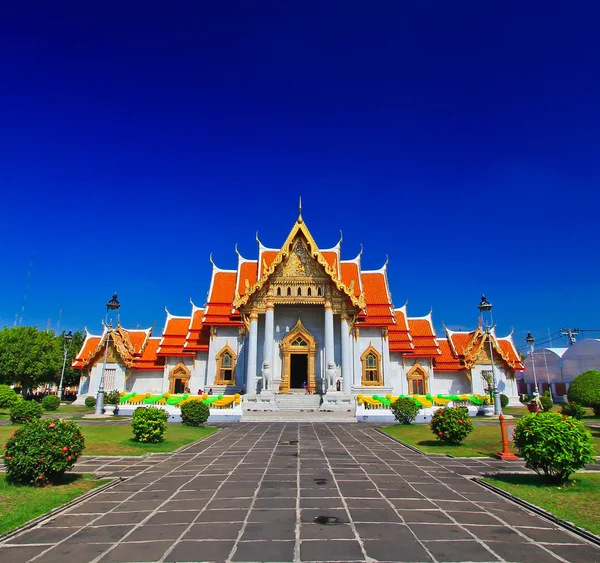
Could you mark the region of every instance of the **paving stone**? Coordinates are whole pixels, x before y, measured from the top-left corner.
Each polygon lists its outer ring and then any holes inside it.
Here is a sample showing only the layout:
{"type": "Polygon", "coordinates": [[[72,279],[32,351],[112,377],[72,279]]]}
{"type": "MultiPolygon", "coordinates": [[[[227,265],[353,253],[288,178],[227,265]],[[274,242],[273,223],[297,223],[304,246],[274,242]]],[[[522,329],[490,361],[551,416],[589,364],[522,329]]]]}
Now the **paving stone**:
{"type": "Polygon", "coordinates": [[[198,517],[197,522],[231,522],[244,521],[247,514],[247,510],[227,509],[223,509],[221,510],[204,510],[198,517]]]}
{"type": "Polygon", "coordinates": [[[113,512],[105,515],[95,520],[93,524],[94,526],[109,525],[132,524],[136,524],[148,517],[152,513],[149,511],[138,512],[113,512]]]}
{"type": "Polygon", "coordinates": [[[411,524],[410,527],[419,540],[463,540],[472,539],[472,536],[462,529],[457,525],[429,524],[411,524]]]}
{"type": "Polygon", "coordinates": [[[112,543],[120,541],[123,537],[126,534],[133,529],[133,525],[120,525],[116,526],[86,527],[80,529],[74,536],[64,541],[73,544],[80,544],[93,542],[98,543],[112,543]]]}
{"type": "Polygon", "coordinates": [[[378,561],[392,562],[421,563],[433,561],[426,551],[420,543],[411,538],[400,543],[392,539],[375,541],[371,540],[364,541],[363,544],[368,556],[378,561]]]}
{"type": "MultiPolygon", "coordinates": [[[[516,545],[512,543],[502,542],[485,542],[488,547],[501,558],[512,563],[547,563],[559,561],[552,556],[552,552],[549,552],[541,547],[532,543],[523,543],[516,545]]],[[[564,546],[566,549],[564,559],[572,563],[590,563],[598,561],[598,549],[581,553],[571,550],[571,546],[564,546]],[[595,553],[596,559],[590,557],[595,553]]]]}
{"type": "Polygon", "coordinates": [[[275,523],[248,523],[245,528],[241,539],[242,541],[249,540],[263,540],[267,539],[272,540],[289,540],[294,539],[295,533],[295,523],[281,522],[275,523]]]}
{"type": "Polygon", "coordinates": [[[121,543],[99,560],[102,563],[113,563],[134,562],[139,563],[154,562],[160,559],[165,552],[171,547],[172,541],[151,541],[140,543],[121,543]]]}
{"type": "Polygon", "coordinates": [[[247,509],[251,506],[253,499],[251,498],[235,498],[231,499],[227,498],[216,498],[207,505],[207,508],[212,510],[217,509],[227,509],[231,508],[240,509],[247,509]]]}
{"type": "Polygon", "coordinates": [[[296,508],[296,498],[291,497],[289,498],[257,498],[254,504],[254,508],[296,508]]]}
{"type": "Polygon", "coordinates": [[[398,510],[400,517],[407,523],[442,523],[449,524],[453,521],[440,510],[398,510]]]}
{"type": "MultiPolygon", "coordinates": [[[[473,541],[433,541],[429,542],[424,542],[425,546],[439,563],[468,561],[471,562],[485,562],[500,561],[497,557],[483,547],[480,543],[473,541]]],[[[545,559],[540,559],[538,563],[542,563],[545,559]]],[[[516,561],[514,558],[509,561],[516,561]]]]}
{"type": "Polygon", "coordinates": [[[242,521],[233,523],[207,523],[193,524],[183,537],[184,540],[236,540],[243,525],[242,521]]]}
{"type": "Polygon", "coordinates": [[[545,547],[553,553],[569,561],[579,563],[596,562],[600,561],[600,551],[597,546],[595,546],[585,543],[587,544],[571,545],[546,545],[545,547]]]}
{"type": "Polygon", "coordinates": [[[41,527],[28,530],[25,533],[11,539],[10,544],[56,544],[77,531],[81,528],[73,528],[41,527]]]}
{"type": "Polygon", "coordinates": [[[36,563],[60,563],[64,562],[73,563],[88,563],[106,551],[113,544],[107,543],[77,544],[71,544],[61,543],[42,556],[38,559],[36,559],[36,563]]]}
{"type": "Polygon", "coordinates": [[[323,515],[339,518],[343,522],[348,522],[348,515],[345,509],[333,509],[325,511],[319,512],[314,509],[301,509],[301,522],[312,523],[316,517],[323,515]]]}
{"type": "Polygon", "coordinates": [[[491,526],[475,526],[465,525],[464,528],[482,540],[487,541],[508,541],[518,543],[528,542],[522,536],[508,526],[497,525],[491,526]]]}
{"type": "Polygon", "coordinates": [[[300,551],[301,560],[315,562],[324,562],[329,563],[343,561],[364,561],[364,556],[360,544],[356,541],[338,540],[340,541],[310,541],[306,540],[301,542],[300,551]]]}
{"type": "Polygon", "coordinates": [[[236,551],[232,557],[232,561],[251,561],[270,562],[285,563],[294,561],[294,554],[295,542],[291,541],[283,541],[255,542],[243,541],[238,544],[236,551]]]}
{"type": "Polygon", "coordinates": [[[470,512],[450,511],[446,514],[460,524],[496,525],[502,525],[501,521],[493,515],[482,512],[470,512]]]}
{"type": "Polygon", "coordinates": [[[0,561],[5,561],[8,563],[26,563],[44,551],[48,549],[49,546],[45,545],[43,546],[3,547],[0,548],[0,561]]]}
{"type": "MultiPolygon", "coordinates": [[[[518,531],[535,541],[542,543],[565,544],[586,543],[584,539],[561,529],[543,528],[544,529],[536,528],[518,528],[518,531]]],[[[599,554],[599,560],[600,558],[600,552],[599,554]]]]}
{"type": "Polygon", "coordinates": [[[358,522],[396,522],[400,523],[402,520],[400,516],[390,507],[383,509],[372,509],[350,508],[351,517],[353,521],[358,522]]]}
{"type": "Polygon", "coordinates": [[[400,523],[356,523],[355,526],[359,536],[363,539],[371,539],[376,540],[393,539],[400,542],[413,540],[414,537],[408,526],[400,523]]]}
{"type": "Polygon", "coordinates": [[[342,498],[340,497],[317,498],[313,497],[309,498],[303,497],[305,498],[300,498],[300,508],[312,508],[318,510],[328,509],[333,508],[338,508],[338,509],[343,507],[342,498]]]}
{"type": "Polygon", "coordinates": [[[300,530],[300,536],[302,540],[309,539],[320,539],[324,540],[337,539],[355,539],[355,535],[352,527],[348,524],[341,524],[321,525],[314,523],[302,523],[300,530]]]}
{"type": "Polygon", "coordinates": [[[249,513],[248,520],[250,522],[275,522],[296,523],[296,511],[292,509],[254,509],[249,513]]]}
{"type": "Polygon", "coordinates": [[[198,510],[191,511],[171,511],[159,512],[152,516],[144,525],[178,524],[178,523],[185,524],[191,523],[198,515],[200,511],[198,510]]]}

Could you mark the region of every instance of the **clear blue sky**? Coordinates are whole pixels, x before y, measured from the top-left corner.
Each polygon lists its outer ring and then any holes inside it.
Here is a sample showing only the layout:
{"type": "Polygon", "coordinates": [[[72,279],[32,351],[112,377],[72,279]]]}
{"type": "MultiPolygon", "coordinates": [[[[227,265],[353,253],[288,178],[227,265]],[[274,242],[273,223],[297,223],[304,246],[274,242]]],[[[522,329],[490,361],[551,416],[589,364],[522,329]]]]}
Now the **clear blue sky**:
{"type": "Polygon", "coordinates": [[[490,297],[500,333],[514,328],[518,344],[530,329],[539,341],[562,326],[600,329],[598,236],[600,121],[600,43],[598,2],[535,3],[347,2],[215,2],[26,4],[4,5],[0,25],[0,180],[4,245],[0,257],[0,325],[11,325],[21,309],[30,256],[35,255],[23,323],[56,327],[62,302],[61,328],[98,330],[106,301],[118,291],[123,325],[163,328],[165,304],[173,314],[189,314],[189,298],[203,305],[210,280],[209,252],[221,268],[236,267],[235,242],[245,257],[256,257],[255,231],[266,246],[280,246],[296,218],[298,195],[303,197],[305,219],[321,248],[334,245],[344,230],[343,257],[353,258],[364,244],[363,267],[379,268],[389,254],[389,278],[396,307],[408,300],[409,314],[418,317],[433,308],[435,325],[474,327],[481,292],[490,297]]]}

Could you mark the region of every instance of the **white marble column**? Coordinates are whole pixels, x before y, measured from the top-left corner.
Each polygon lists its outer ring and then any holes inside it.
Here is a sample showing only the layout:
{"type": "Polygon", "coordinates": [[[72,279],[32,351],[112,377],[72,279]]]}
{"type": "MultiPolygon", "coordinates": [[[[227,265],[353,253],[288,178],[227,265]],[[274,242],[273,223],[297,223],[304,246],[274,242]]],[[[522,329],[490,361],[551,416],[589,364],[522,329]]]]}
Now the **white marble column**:
{"type": "Polygon", "coordinates": [[[263,352],[263,360],[268,360],[273,366],[273,348],[274,326],[274,308],[273,304],[267,304],[267,307],[265,317],[265,336],[263,352]]]}
{"type": "Polygon", "coordinates": [[[248,361],[246,385],[246,393],[250,395],[256,395],[257,358],[258,319],[258,312],[252,311],[250,315],[250,327],[248,347],[248,361]]]}
{"type": "Polygon", "coordinates": [[[347,317],[342,314],[341,321],[341,356],[342,378],[342,391],[346,394],[350,394],[352,385],[350,361],[350,337],[347,317]]]}
{"type": "Polygon", "coordinates": [[[332,307],[330,303],[326,302],[325,307],[325,367],[327,370],[327,366],[330,362],[334,362],[334,326],[333,311],[332,307]]]}

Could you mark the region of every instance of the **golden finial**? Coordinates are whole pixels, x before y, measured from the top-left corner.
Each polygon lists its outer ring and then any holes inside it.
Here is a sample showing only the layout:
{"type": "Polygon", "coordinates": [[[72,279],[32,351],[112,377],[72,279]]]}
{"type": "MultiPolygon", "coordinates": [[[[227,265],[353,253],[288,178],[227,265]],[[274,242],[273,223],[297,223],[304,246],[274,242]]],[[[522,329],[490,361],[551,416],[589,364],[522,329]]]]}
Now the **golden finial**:
{"type": "Polygon", "coordinates": [[[299,199],[298,216],[297,222],[301,223],[303,222],[302,215],[302,200],[300,195],[299,199]]]}

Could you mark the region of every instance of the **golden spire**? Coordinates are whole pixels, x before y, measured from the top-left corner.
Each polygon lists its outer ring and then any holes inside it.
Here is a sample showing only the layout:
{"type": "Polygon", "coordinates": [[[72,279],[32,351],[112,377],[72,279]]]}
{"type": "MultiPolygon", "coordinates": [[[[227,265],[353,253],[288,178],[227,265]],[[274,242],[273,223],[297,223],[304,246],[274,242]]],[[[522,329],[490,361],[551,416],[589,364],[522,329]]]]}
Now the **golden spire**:
{"type": "Polygon", "coordinates": [[[299,200],[298,217],[297,221],[298,223],[302,223],[303,222],[302,215],[302,200],[300,195],[299,200]]]}

